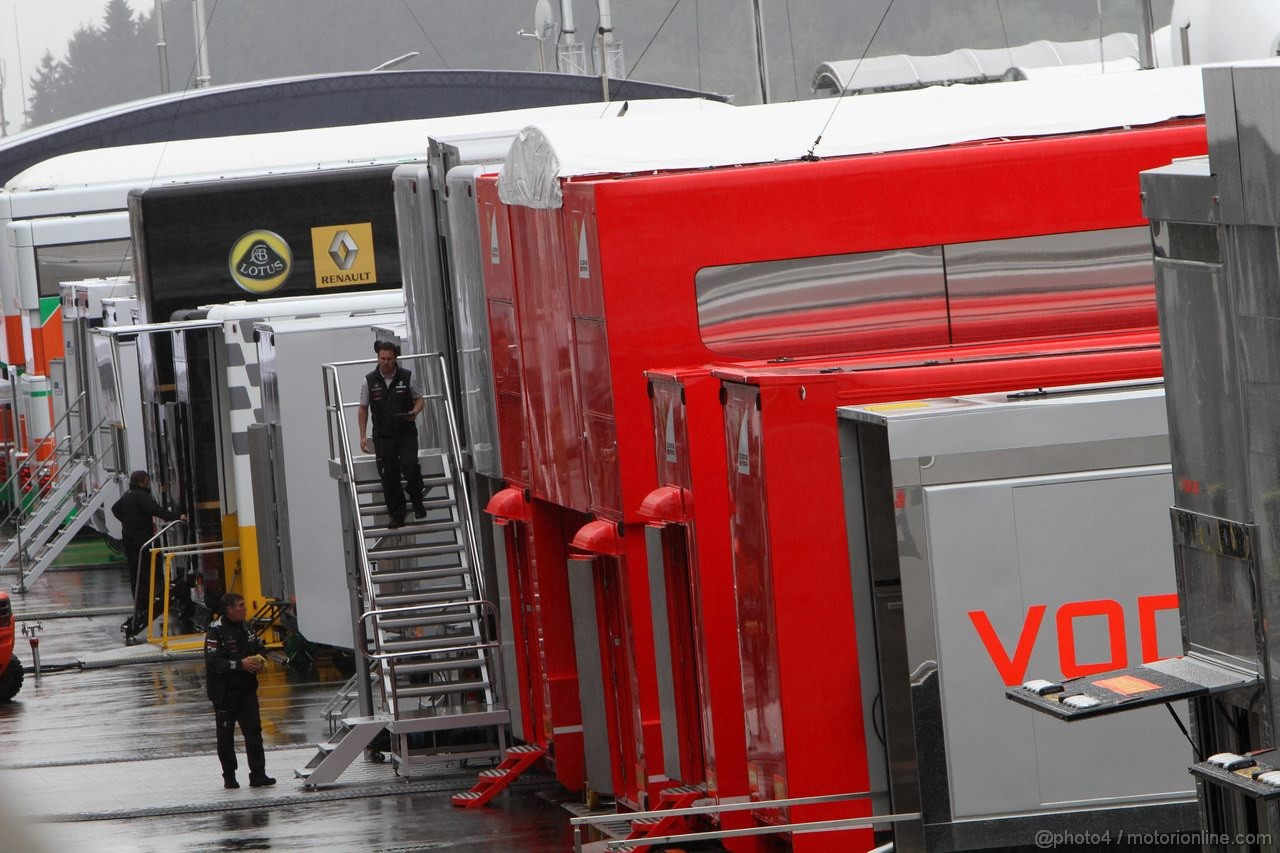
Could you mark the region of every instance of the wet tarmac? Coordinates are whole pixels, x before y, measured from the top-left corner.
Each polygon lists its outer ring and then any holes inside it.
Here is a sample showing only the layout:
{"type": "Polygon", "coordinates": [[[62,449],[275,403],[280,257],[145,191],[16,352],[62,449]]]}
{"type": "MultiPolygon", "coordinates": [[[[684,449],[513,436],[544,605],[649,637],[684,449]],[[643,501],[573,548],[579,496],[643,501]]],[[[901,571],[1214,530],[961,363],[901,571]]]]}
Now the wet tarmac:
{"type": "Polygon", "coordinates": [[[329,729],[319,713],[345,676],[330,666],[300,674],[274,663],[261,679],[260,696],[269,773],[280,781],[274,788],[224,791],[214,750],[212,711],[204,692],[203,663],[198,657],[161,661],[151,645],[125,649],[118,628],[129,600],[124,569],[117,566],[47,572],[26,594],[13,596],[20,628],[38,623],[42,663],[47,669],[37,686],[32,672],[29,642],[19,635],[16,651],[29,673],[16,701],[0,707],[0,849],[6,853],[108,851],[410,851],[569,851],[573,845],[568,813],[556,803],[566,795],[548,775],[529,772],[482,810],[452,808],[448,796],[472,786],[479,768],[450,765],[401,779],[388,764],[357,762],[334,786],[308,792],[293,776],[293,769],[305,764],[329,729]]]}

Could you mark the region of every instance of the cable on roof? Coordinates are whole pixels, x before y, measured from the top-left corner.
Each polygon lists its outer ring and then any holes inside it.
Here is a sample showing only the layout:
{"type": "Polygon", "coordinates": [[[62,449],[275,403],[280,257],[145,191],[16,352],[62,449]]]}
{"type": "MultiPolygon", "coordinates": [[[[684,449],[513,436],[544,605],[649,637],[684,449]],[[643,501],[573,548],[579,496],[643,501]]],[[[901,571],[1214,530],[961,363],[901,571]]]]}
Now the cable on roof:
{"type": "Polygon", "coordinates": [[[801,159],[807,161],[815,161],[819,159],[815,152],[841,103],[844,99],[846,93],[852,86],[853,80],[894,4],[895,0],[889,0],[887,6],[849,77],[848,81],[838,94],[831,113],[809,150],[801,159]]]}

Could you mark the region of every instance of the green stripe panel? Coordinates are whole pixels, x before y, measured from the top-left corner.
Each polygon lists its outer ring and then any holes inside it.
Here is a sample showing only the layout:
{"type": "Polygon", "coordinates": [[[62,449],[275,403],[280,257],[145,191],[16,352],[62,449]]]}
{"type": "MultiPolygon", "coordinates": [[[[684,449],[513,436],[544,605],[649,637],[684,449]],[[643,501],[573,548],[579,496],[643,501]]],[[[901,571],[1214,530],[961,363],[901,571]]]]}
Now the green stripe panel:
{"type": "Polygon", "coordinates": [[[40,322],[42,326],[48,323],[50,319],[60,308],[60,297],[55,296],[51,297],[41,297],[39,303],[41,318],[40,322]]]}

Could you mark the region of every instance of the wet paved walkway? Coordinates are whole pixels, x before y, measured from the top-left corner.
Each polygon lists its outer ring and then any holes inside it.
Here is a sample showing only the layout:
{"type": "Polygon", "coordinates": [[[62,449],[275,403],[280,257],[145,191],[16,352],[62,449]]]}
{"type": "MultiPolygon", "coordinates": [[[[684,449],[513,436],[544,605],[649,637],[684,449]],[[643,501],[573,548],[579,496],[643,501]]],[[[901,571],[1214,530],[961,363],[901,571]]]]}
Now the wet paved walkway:
{"type": "MultiPolygon", "coordinates": [[[[241,751],[241,790],[224,791],[213,746],[212,711],[204,693],[203,663],[197,658],[159,661],[150,646],[124,648],[118,628],[123,614],[41,617],[40,648],[47,671],[37,686],[31,671],[15,703],[0,706],[0,850],[8,852],[285,850],[290,851],[568,851],[572,845],[567,813],[554,802],[564,794],[546,775],[528,774],[483,810],[462,810],[451,807],[448,796],[472,785],[477,771],[450,765],[404,780],[388,764],[356,763],[335,786],[308,792],[292,775],[315,751],[310,745],[328,734],[319,710],[341,684],[342,676],[330,667],[300,675],[273,664],[261,680],[260,694],[269,772],[280,781],[273,789],[249,789],[241,751]]],[[[16,614],[65,612],[126,606],[129,598],[122,567],[47,572],[27,594],[13,597],[16,614]]],[[[30,670],[30,645],[19,635],[16,651],[30,670]]]]}

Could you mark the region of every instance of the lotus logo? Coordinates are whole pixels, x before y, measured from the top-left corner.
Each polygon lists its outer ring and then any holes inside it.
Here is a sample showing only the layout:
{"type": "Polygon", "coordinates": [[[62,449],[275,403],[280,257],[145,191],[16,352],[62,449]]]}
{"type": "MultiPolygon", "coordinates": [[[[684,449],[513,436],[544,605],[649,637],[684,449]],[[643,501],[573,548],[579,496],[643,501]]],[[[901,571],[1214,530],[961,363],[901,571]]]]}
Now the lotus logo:
{"type": "Polygon", "coordinates": [[[246,292],[257,294],[269,293],[282,285],[289,276],[292,266],[292,253],[286,241],[279,235],[271,231],[257,230],[242,235],[233,246],[228,259],[229,272],[233,280],[246,292]]]}
{"type": "Polygon", "coordinates": [[[359,253],[359,247],[347,230],[340,230],[334,236],[328,248],[329,255],[339,270],[346,271],[350,270],[354,264],[359,253]]]}

